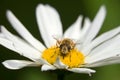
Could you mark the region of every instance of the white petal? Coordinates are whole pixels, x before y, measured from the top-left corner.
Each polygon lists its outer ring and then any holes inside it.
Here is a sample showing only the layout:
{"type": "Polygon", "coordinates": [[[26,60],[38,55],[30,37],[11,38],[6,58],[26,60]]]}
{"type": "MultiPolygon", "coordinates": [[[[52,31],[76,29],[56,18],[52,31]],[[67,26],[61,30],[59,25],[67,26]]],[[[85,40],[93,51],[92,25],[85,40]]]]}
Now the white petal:
{"type": "Polygon", "coordinates": [[[36,60],[40,58],[41,52],[38,51],[31,46],[23,40],[19,38],[16,36],[15,36],[8,31],[7,32],[7,28],[6,30],[4,26],[1,27],[1,32],[4,34],[5,38],[0,38],[0,44],[16,52],[17,52],[22,55],[33,60],[36,60]]]}
{"type": "Polygon", "coordinates": [[[65,38],[69,38],[77,40],[80,38],[81,34],[79,33],[81,33],[81,29],[82,19],[84,17],[80,16],[79,16],[75,23],[72,25],[65,31],[64,36],[65,38]]]}
{"type": "Polygon", "coordinates": [[[13,45],[13,42],[10,41],[6,39],[0,37],[0,45],[2,45],[7,48],[16,52],[18,52],[13,45]]]}
{"type": "Polygon", "coordinates": [[[42,64],[41,71],[54,70],[57,68],[51,65],[44,64],[43,66],[42,64]]]}
{"type": "MultiPolygon", "coordinates": [[[[102,52],[100,53],[102,54],[98,53],[99,54],[92,57],[86,57],[86,58],[85,62],[88,63],[92,63],[104,60],[105,59],[119,55],[120,55],[120,46],[118,49],[114,49],[107,51],[102,52]]],[[[119,45],[120,45],[120,44],[119,43],[119,45]]],[[[119,58],[120,58],[120,57],[119,56],[119,58]]]]}
{"type": "MultiPolygon", "coordinates": [[[[112,39],[108,40],[95,48],[87,55],[93,57],[97,55],[102,54],[102,52],[111,51],[117,49],[119,49],[120,47],[119,48],[120,40],[120,35],[113,37],[112,39]],[[96,53],[97,53],[97,54],[96,55],[96,53]]],[[[114,53],[113,52],[113,54],[114,54],[114,53]]]]}
{"type": "Polygon", "coordinates": [[[92,44],[97,45],[115,36],[118,34],[119,34],[120,30],[120,27],[118,27],[114,29],[103,34],[94,40],[93,40],[92,44]]]}
{"type": "Polygon", "coordinates": [[[106,15],[106,10],[104,6],[102,6],[96,16],[92,23],[88,32],[87,33],[86,38],[84,42],[84,45],[87,45],[95,38],[99,31],[102,26],[104,20],[106,15]]]}
{"type": "Polygon", "coordinates": [[[41,65],[30,61],[18,60],[7,60],[1,63],[7,68],[10,69],[15,69],[13,70],[24,68],[22,67],[33,66],[37,66],[41,65]]]}
{"type": "Polygon", "coordinates": [[[98,67],[107,65],[120,63],[120,54],[113,57],[110,57],[105,59],[94,62],[86,64],[85,67],[98,67]]]}
{"type": "Polygon", "coordinates": [[[89,30],[91,23],[90,19],[89,18],[85,18],[85,19],[82,31],[81,33],[83,38],[85,38],[87,34],[87,33],[89,30]]]}
{"type": "Polygon", "coordinates": [[[86,52],[86,55],[94,48],[106,41],[112,38],[118,34],[119,34],[120,30],[120,27],[116,28],[107,32],[104,33],[98,37],[94,40],[93,40],[91,44],[86,46],[83,51],[85,54],[86,52]]]}
{"type": "Polygon", "coordinates": [[[0,37],[4,37],[3,33],[1,33],[1,26],[0,28],[0,37]]]}
{"type": "Polygon", "coordinates": [[[93,62],[104,59],[109,57],[114,56],[118,54],[119,54],[120,50],[120,35],[116,36],[115,38],[111,39],[100,45],[91,52],[86,56],[86,62],[89,62],[87,63],[91,62],[90,63],[93,62]]]}
{"type": "Polygon", "coordinates": [[[37,24],[38,22],[40,32],[43,39],[47,47],[49,47],[55,44],[56,40],[52,37],[55,35],[57,35],[62,36],[63,30],[62,32],[62,27],[61,23],[60,18],[56,10],[50,6],[48,5],[43,5],[41,4],[37,6],[36,12],[37,24]]]}
{"type": "Polygon", "coordinates": [[[4,37],[5,36],[1,33],[0,32],[0,37],[4,37]]]}
{"type": "Polygon", "coordinates": [[[54,66],[55,66],[60,69],[64,69],[68,68],[68,66],[62,63],[58,57],[56,61],[54,64],[54,66]]]}
{"type": "Polygon", "coordinates": [[[81,44],[75,46],[79,49],[77,50],[81,50],[80,51],[84,48],[83,44],[86,38],[87,33],[89,30],[91,24],[91,20],[90,22],[89,18],[85,18],[84,24],[80,34],[80,38],[78,39],[78,43],[79,43],[81,44]]]}
{"type": "Polygon", "coordinates": [[[91,73],[95,73],[96,71],[91,69],[85,68],[71,68],[73,69],[68,69],[68,71],[70,71],[78,73],[85,73],[90,75],[91,77],[91,73]]]}
{"type": "Polygon", "coordinates": [[[43,51],[45,48],[42,43],[41,43],[30,34],[30,33],[24,26],[14,15],[9,9],[7,12],[7,17],[9,21],[12,25],[12,26],[19,34],[20,35],[33,46],[37,49],[41,51],[43,51]]]}

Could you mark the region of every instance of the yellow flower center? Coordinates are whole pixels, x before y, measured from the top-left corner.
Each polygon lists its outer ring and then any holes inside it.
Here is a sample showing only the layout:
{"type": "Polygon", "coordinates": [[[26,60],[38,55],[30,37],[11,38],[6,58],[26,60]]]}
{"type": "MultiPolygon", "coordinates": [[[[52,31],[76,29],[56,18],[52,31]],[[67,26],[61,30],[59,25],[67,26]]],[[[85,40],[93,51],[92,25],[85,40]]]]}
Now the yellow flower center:
{"type": "Polygon", "coordinates": [[[75,49],[71,49],[66,55],[62,55],[60,51],[60,48],[56,46],[52,47],[51,47],[43,51],[42,58],[49,62],[50,64],[54,64],[55,63],[57,58],[59,58],[61,62],[68,66],[69,68],[78,67],[80,67],[83,63],[84,65],[84,59],[85,57],[82,52],[78,51],[75,47],[75,49]]]}

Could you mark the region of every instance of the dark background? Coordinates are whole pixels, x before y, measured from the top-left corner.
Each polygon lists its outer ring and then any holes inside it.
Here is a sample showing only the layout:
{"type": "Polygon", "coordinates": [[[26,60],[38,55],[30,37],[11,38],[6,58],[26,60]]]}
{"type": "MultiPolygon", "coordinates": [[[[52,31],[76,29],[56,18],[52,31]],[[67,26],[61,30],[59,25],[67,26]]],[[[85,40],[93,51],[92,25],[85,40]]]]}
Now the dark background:
{"type": "MultiPolygon", "coordinates": [[[[104,32],[114,28],[120,25],[120,0],[70,0],[46,0],[0,0],[0,25],[2,25],[6,26],[8,30],[15,34],[17,34],[12,28],[7,19],[6,18],[6,10],[10,9],[26,27],[33,35],[41,41],[42,41],[40,36],[39,33],[36,21],[35,12],[36,7],[39,3],[48,4],[56,8],[59,13],[60,14],[64,29],[64,30],[72,24],[77,18],[81,13],[84,17],[89,17],[92,21],[96,13],[99,9],[101,5],[105,5],[107,10],[107,15],[104,23],[102,28],[100,32],[100,34],[104,32]]],[[[10,70],[5,68],[1,63],[2,62],[5,60],[10,59],[27,59],[1,46],[0,47],[0,80],[56,80],[56,74],[48,72],[41,72],[39,67],[33,67],[25,68],[18,70],[10,70]]],[[[94,68],[97,72],[90,77],[86,74],[80,74],[74,73],[66,76],[65,79],[66,80],[120,80],[120,65],[118,64],[114,65],[112,65],[96,68],[94,68]]]]}

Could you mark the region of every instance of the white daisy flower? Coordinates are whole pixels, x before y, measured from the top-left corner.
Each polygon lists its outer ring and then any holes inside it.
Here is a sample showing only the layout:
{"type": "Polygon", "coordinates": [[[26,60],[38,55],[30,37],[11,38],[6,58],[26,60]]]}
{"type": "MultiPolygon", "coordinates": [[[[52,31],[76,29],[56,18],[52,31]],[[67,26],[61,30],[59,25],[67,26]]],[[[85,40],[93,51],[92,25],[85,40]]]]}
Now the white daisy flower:
{"type": "Polygon", "coordinates": [[[63,69],[74,72],[79,73],[89,73],[87,74],[96,73],[94,72],[96,71],[89,68],[96,67],[112,64],[119,63],[120,63],[120,34],[119,36],[120,31],[120,27],[116,28],[101,35],[97,37],[96,36],[98,33],[102,25],[106,15],[106,10],[104,6],[101,7],[96,16],[92,22],[87,18],[85,18],[84,24],[85,25],[81,26],[82,22],[82,16],[79,16],[75,23],[72,25],[63,33],[62,25],[60,19],[59,15],[55,9],[48,5],[43,5],[41,4],[37,6],[36,10],[36,14],[37,22],[39,27],[40,33],[43,39],[45,46],[39,41],[35,38],[32,35],[24,26],[14,15],[9,9],[7,12],[7,18],[13,27],[19,34],[22,38],[16,36],[8,31],[4,26],[0,26],[1,30],[0,35],[0,44],[5,47],[20,54],[21,55],[30,59],[32,61],[20,60],[7,60],[3,62],[3,65],[9,69],[20,69],[24,67],[31,66],[41,66],[41,70],[43,71],[59,69],[63,69]],[[62,37],[60,38],[52,37],[55,35],[56,36],[57,35],[62,37]]]}

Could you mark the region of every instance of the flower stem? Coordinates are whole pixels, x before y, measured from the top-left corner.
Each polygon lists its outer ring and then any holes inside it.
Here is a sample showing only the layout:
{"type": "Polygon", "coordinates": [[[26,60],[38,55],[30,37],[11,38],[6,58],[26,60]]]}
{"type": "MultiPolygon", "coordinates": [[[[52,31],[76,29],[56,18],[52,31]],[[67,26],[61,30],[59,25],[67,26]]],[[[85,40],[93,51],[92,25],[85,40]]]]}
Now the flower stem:
{"type": "Polygon", "coordinates": [[[65,75],[63,74],[58,73],[57,76],[57,80],[64,80],[65,75]]]}
{"type": "Polygon", "coordinates": [[[66,76],[67,75],[71,74],[71,72],[64,70],[63,70],[57,69],[59,70],[49,71],[55,73],[57,76],[57,80],[64,80],[66,76]]]}

